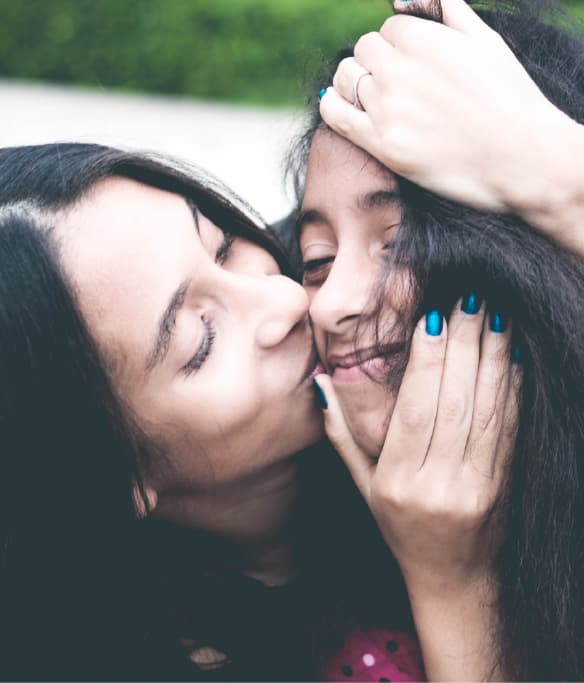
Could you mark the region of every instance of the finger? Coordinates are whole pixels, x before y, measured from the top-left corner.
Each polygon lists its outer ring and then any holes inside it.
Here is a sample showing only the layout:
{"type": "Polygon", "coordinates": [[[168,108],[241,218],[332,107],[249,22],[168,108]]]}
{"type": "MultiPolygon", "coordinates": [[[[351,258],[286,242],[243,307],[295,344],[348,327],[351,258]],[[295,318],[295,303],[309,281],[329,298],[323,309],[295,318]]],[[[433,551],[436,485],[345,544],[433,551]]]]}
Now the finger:
{"type": "Polygon", "coordinates": [[[355,45],[354,50],[354,58],[357,63],[367,71],[375,74],[377,69],[391,59],[393,48],[378,32],[371,32],[361,36],[355,45]]]}
{"type": "Polygon", "coordinates": [[[333,387],[331,379],[326,373],[315,376],[314,382],[317,393],[322,392],[321,404],[323,408],[324,423],[327,436],[345,463],[357,487],[366,500],[368,501],[371,478],[375,470],[376,463],[366,456],[362,450],[356,444],[348,427],[342,410],[333,387]]]}
{"type": "Polygon", "coordinates": [[[507,482],[507,474],[515,448],[519,424],[520,402],[523,374],[521,366],[512,362],[509,374],[509,388],[501,426],[493,472],[493,478],[498,491],[505,480],[507,482]]]}
{"type": "Polygon", "coordinates": [[[511,338],[511,325],[504,315],[496,311],[491,313],[485,318],[481,347],[481,357],[479,366],[472,421],[466,452],[466,457],[471,465],[486,476],[492,477],[494,474],[497,451],[509,389],[511,358],[510,342],[511,338]]]}
{"type": "MultiPolygon", "coordinates": [[[[477,35],[490,30],[488,26],[464,0],[441,0],[442,18],[442,23],[448,27],[468,35],[477,35]]],[[[394,5],[395,12],[408,12],[408,6],[420,6],[424,9],[428,9],[434,0],[420,0],[414,3],[407,0],[395,0],[394,5]]]]}
{"type": "Polygon", "coordinates": [[[396,464],[406,462],[418,470],[423,465],[431,439],[437,410],[439,393],[447,340],[446,324],[441,313],[432,310],[417,325],[413,335],[409,361],[397,397],[387,436],[378,463],[378,477],[390,477],[396,464]]]}
{"type": "Polygon", "coordinates": [[[355,105],[354,98],[356,94],[360,98],[360,92],[359,90],[361,82],[364,78],[372,78],[372,75],[363,67],[356,62],[354,58],[350,57],[342,60],[339,64],[333,78],[333,86],[338,93],[350,104],[355,105]]]}
{"type": "MultiPolygon", "coordinates": [[[[330,128],[356,145],[364,149],[371,154],[378,136],[367,112],[359,110],[342,97],[333,87],[329,87],[320,102],[320,112],[324,121],[330,128]]],[[[367,77],[361,84],[359,90],[362,105],[366,108],[370,95],[365,97],[364,93],[366,89],[362,86],[373,80],[367,77]]]]}
{"type": "Polygon", "coordinates": [[[437,37],[452,30],[441,24],[405,14],[398,14],[386,19],[378,34],[392,47],[401,51],[417,53],[421,48],[425,48],[437,41],[437,37]]]}
{"type": "Polygon", "coordinates": [[[485,314],[485,307],[476,293],[472,293],[463,298],[455,307],[450,317],[445,362],[440,388],[438,410],[427,461],[442,466],[445,461],[456,467],[460,465],[463,459],[471,425],[477,376],[479,365],[481,336],[485,314]]]}

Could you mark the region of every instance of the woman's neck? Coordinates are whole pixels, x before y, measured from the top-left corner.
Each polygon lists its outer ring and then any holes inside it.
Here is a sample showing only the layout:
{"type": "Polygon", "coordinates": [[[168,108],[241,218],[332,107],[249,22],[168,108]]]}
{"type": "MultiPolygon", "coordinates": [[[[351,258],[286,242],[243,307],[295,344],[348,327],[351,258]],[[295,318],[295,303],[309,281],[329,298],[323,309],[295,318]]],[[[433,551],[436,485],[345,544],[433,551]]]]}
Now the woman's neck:
{"type": "Polygon", "coordinates": [[[153,514],[160,519],[203,531],[224,541],[229,547],[229,566],[225,566],[224,557],[218,558],[216,567],[219,571],[236,572],[258,580],[269,586],[282,585],[289,582],[295,575],[294,552],[291,541],[290,524],[297,493],[297,462],[289,459],[239,481],[213,485],[207,490],[167,492],[160,495],[157,507],[153,514]]]}

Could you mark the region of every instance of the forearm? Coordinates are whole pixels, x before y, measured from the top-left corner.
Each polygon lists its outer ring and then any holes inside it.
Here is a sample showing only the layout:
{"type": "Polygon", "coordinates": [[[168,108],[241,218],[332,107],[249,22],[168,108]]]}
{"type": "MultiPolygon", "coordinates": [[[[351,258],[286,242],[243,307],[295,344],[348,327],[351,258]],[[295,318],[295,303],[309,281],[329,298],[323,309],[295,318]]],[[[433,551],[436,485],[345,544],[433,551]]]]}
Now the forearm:
{"type": "Polygon", "coordinates": [[[498,650],[497,633],[498,617],[495,591],[485,582],[478,582],[467,587],[438,586],[430,592],[410,590],[410,599],[428,681],[469,681],[504,680],[504,675],[498,665],[498,650]]]}
{"type": "Polygon", "coordinates": [[[527,155],[523,166],[516,169],[516,182],[507,183],[504,200],[509,210],[519,215],[530,225],[579,255],[584,257],[584,128],[556,109],[555,118],[546,135],[543,127],[539,132],[541,139],[533,146],[532,153],[527,155]]]}

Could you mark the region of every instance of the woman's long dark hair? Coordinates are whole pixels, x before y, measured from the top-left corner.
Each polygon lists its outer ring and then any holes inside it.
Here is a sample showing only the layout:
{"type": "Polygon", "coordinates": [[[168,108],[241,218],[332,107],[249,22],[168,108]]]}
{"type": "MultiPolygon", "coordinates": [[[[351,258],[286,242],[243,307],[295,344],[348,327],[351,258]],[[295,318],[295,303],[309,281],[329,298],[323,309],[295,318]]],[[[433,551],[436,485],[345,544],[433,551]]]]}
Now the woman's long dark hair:
{"type": "Polygon", "coordinates": [[[167,558],[157,556],[143,522],[138,521],[132,494],[134,483],[140,488],[152,454],[150,446],[113,390],[105,362],[80,314],[74,293],[60,264],[59,246],[53,231],[59,211],[74,205],[101,179],[111,176],[127,177],[189,197],[218,225],[250,238],[269,249],[285,269],[286,260],[278,246],[242,203],[202,172],[139,154],[81,143],[0,149],[0,680],[107,680],[166,679],[182,676],[173,627],[164,621],[168,606],[156,604],[163,594],[157,583],[167,558]]]}
{"type": "MultiPolygon", "coordinates": [[[[402,226],[388,269],[405,266],[411,272],[414,289],[413,301],[401,320],[405,330],[430,307],[448,313],[463,293],[475,290],[512,318],[514,334],[521,350],[523,381],[519,431],[506,490],[501,502],[507,516],[507,535],[496,561],[500,600],[499,649],[492,658],[512,680],[583,680],[584,674],[584,262],[525,225],[518,217],[476,211],[438,197],[400,179],[403,214],[402,226]]],[[[479,12],[488,24],[499,31],[547,97],[577,121],[584,124],[584,42],[552,1],[489,3],[490,9],[479,12]]],[[[291,154],[291,167],[301,201],[307,157],[314,134],[322,125],[316,103],[306,132],[291,154]]],[[[333,67],[313,92],[329,83],[333,67]]],[[[384,302],[375,306],[377,316],[384,302]]]]}

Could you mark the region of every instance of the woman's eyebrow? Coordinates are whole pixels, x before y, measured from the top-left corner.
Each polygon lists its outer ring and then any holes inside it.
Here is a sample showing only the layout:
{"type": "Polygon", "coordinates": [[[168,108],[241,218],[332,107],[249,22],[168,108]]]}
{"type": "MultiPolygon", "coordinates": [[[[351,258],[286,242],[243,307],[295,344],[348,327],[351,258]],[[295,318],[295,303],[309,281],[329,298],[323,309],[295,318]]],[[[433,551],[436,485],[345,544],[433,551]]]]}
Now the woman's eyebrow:
{"type": "Polygon", "coordinates": [[[159,321],[158,330],[155,341],[150,352],[147,357],[145,368],[146,372],[150,372],[163,361],[168,352],[173,333],[175,328],[177,315],[185,301],[186,295],[191,283],[191,279],[187,279],[181,283],[172,296],[166,308],[159,321]]]}
{"type": "Polygon", "coordinates": [[[199,213],[198,206],[192,198],[184,198],[192,214],[197,232],[200,237],[199,213]]]}
{"type": "Polygon", "coordinates": [[[389,208],[400,202],[400,193],[396,190],[378,190],[366,194],[358,198],[356,204],[358,209],[366,211],[368,210],[380,208],[389,208]]]}

